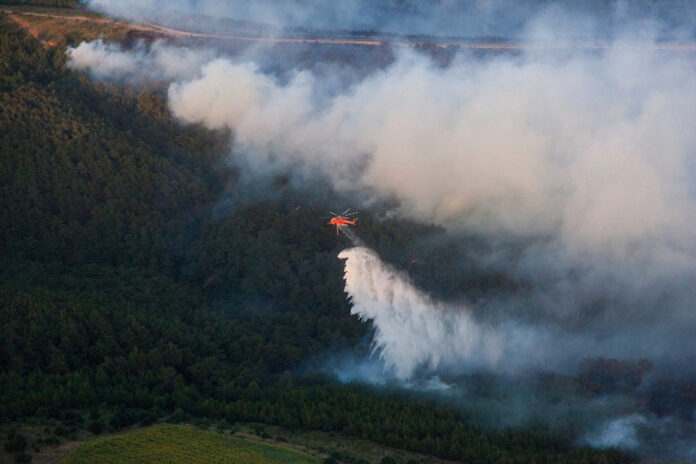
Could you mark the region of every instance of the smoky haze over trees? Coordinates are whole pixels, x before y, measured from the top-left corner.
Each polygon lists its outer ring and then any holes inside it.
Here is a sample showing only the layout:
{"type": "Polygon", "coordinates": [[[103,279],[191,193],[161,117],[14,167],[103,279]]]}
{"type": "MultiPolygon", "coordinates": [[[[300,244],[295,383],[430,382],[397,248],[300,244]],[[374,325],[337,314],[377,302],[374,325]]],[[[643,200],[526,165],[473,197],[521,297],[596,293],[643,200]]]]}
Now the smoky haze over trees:
{"type": "Polygon", "coordinates": [[[459,1],[437,0],[407,0],[376,2],[368,0],[347,0],[339,4],[323,0],[264,0],[255,2],[233,1],[217,1],[199,2],[148,0],[142,1],[91,0],[86,4],[95,9],[127,18],[152,20],[186,27],[194,30],[223,32],[233,26],[240,27],[239,23],[226,23],[219,18],[227,18],[254,23],[257,29],[271,34],[279,28],[302,33],[313,30],[338,31],[345,33],[392,33],[417,36],[426,35],[461,37],[517,38],[526,34],[529,24],[540,17],[556,22],[560,30],[566,29],[569,21],[576,26],[573,32],[575,38],[613,37],[628,24],[640,24],[642,28],[656,32],[665,37],[693,38],[696,14],[689,0],[592,0],[579,2],[572,0],[539,0],[520,2],[505,0],[467,0],[459,1]]]}
{"type": "MultiPolygon", "coordinates": [[[[159,43],[122,45],[73,40],[70,47],[45,48],[3,18],[0,113],[2,168],[2,305],[0,417],[8,427],[29,421],[50,427],[42,439],[57,440],[85,427],[95,433],[156,421],[256,421],[302,429],[327,430],[464,462],[624,462],[632,457],[609,447],[647,454],[692,457],[696,384],[690,367],[694,357],[692,167],[695,81],[693,55],[615,48],[597,52],[460,56],[446,66],[418,53],[396,53],[368,73],[336,65],[345,52],[360,67],[360,52],[339,47],[330,66],[268,68],[274,52],[261,46],[234,57],[210,46],[203,49],[159,43]],[[354,248],[319,218],[336,205],[369,206],[359,220],[359,236],[372,250],[354,248]],[[385,384],[385,390],[335,380],[385,384]]],[[[436,29],[447,4],[385,4],[375,23],[337,25],[328,13],[320,23],[302,15],[304,5],[286,4],[298,17],[276,21],[287,27],[378,27],[396,32],[433,33],[417,21],[425,7],[436,29]],[[396,24],[383,20],[392,10],[404,15],[396,24]]],[[[554,36],[547,20],[524,22],[518,29],[539,39],[554,36]]],[[[261,12],[241,10],[249,20],[274,23],[261,12]]],[[[345,4],[363,18],[367,3],[345,4]]],[[[651,11],[648,4],[635,4],[628,11],[651,11]]],[[[7,432],[13,451],[23,441],[7,432]]],[[[661,39],[659,26],[648,31],[651,38],[661,39]]],[[[111,12],[114,4],[92,3],[111,12]]],[[[479,8],[500,8],[500,1],[479,8]]]]}
{"type": "MultiPolygon", "coordinates": [[[[127,88],[94,83],[65,69],[63,50],[45,48],[2,18],[2,180],[4,204],[2,212],[2,278],[0,404],[5,451],[15,453],[60,442],[83,428],[95,433],[159,421],[253,421],[307,429],[334,431],[443,457],[491,460],[505,455],[524,463],[537,456],[570,462],[621,461],[621,453],[572,449],[570,441],[541,431],[491,432],[464,420],[458,412],[350,386],[342,386],[321,377],[293,377],[302,361],[327,350],[344,350],[359,343],[367,329],[351,316],[342,288],[342,264],[335,258],[342,245],[319,218],[326,210],[308,204],[297,210],[296,198],[286,195],[287,202],[249,204],[221,218],[210,218],[210,209],[225,189],[225,169],[215,168],[227,154],[227,134],[182,127],[167,115],[160,90],[149,88],[127,88]],[[40,425],[40,431],[28,437],[13,429],[26,422],[40,425]]],[[[412,226],[385,228],[373,222],[374,235],[396,234],[384,240],[406,240],[422,228],[412,226]]]]}
{"type": "MultiPolygon", "coordinates": [[[[476,306],[484,317],[521,327],[531,347],[521,358],[536,358],[538,366],[553,368],[578,364],[582,357],[613,356],[638,360],[646,356],[672,368],[691,361],[696,344],[692,335],[696,320],[690,305],[694,295],[694,209],[691,151],[696,139],[688,121],[696,121],[696,71],[690,50],[677,53],[654,49],[653,41],[636,42],[621,38],[596,51],[571,48],[562,52],[540,52],[533,48],[516,53],[476,56],[463,52],[446,66],[425,55],[403,50],[383,66],[346,84],[340,77],[346,68],[329,66],[320,73],[299,67],[272,74],[257,63],[263,48],[235,57],[156,43],[148,49],[125,50],[97,41],[68,48],[69,66],[105,80],[167,80],[167,104],[173,115],[182,121],[234,132],[235,161],[250,178],[289,174],[291,182],[311,184],[316,177],[328,181],[337,190],[368,203],[397,201],[398,205],[387,212],[447,226],[454,234],[483,237],[484,251],[460,250],[462,266],[478,266],[508,282],[516,294],[490,294],[476,306]],[[183,61],[191,65],[183,70],[171,65],[183,61]],[[548,353],[532,356],[531,349],[548,353]]],[[[538,37],[549,33],[561,39],[584,27],[559,31],[555,23],[542,16],[529,27],[538,37]]],[[[640,26],[624,27],[627,38],[640,26]]]]}

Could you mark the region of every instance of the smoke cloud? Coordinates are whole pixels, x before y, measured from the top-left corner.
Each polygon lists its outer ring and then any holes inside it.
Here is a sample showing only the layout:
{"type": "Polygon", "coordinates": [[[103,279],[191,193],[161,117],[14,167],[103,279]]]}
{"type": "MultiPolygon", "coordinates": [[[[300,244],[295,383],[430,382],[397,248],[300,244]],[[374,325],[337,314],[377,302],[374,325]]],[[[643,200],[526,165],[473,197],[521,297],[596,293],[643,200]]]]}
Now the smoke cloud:
{"type": "Polygon", "coordinates": [[[95,78],[105,80],[113,80],[131,82],[145,79],[154,81],[176,79],[190,79],[197,75],[204,64],[210,62],[216,55],[215,51],[208,49],[192,49],[167,46],[161,42],[154,42],[151,47],[146,48],[141,44],[134,49],[124,50],[118,45],[97,40],[92,42],[84,42],[75,47],[68,47],[66,52],[69,58],[68,67],[80,71],[87,71],[95,78]]]}
{"type": "Polygon", "coordinates": [[[629,449],[634,449],[638,447],[640,443],[638,437],[637,426],[644,425],[648,422],[646,418],[637,414],[633,414],[628,416],[616,418],[608,421],[601,425],[599,429],[593,432],[587,437],[587,441],[591,446],[599,448],[612,448],[610,447],[629,449]]]}
{"type": "Polygon", "coordinates": [[[447,225],[450,229],[536,240],[516,262],[502,262],[503,267],[540,289],[537,299],[523,303],[562,320],[577,320],[593,297],[611,302],[598,321],[606,327],[643,326],[652,336],[626,335],[638,355],[670,356],[693,344],[687,332],[696,325],[690,306],[694,273],[694,163],[692,155],[696,134],[691,128],[696,119],[696,75],[691,57],[644,50],[627,50],[618,46],[602,52],[552,56],[497,57],[482,61],[464,56],[446,69],[435,65],[428,58],[411,53],[401,54],[396,63],[330,96],[315,90],[322,87],[316,75],[300,70],[283,82],[260,72],[254,64],[219,58],[202,66],[200,78],[172,83],[168,93],[171,112],[184,121],[234,129],[236,150],[256,172],[293,170],[301,179],[319,176],[331,179],[338,190],[368,192],[375,198],[397,198],[401,203],[399,214],[447,225]]]}
{"type": "Polygon", "coordinates": [[[421,55],[403,54],[396,64],[371,76],[337,96],[323,100],[312,91],[319,86],[311,73],[298,72],[283,84],[264,74],[253,64],[220,59],[202,65],[199,78],[172,83],[168,94],[172,112],[183,121],[233,129],[241,152],[260,168],[272,163],[309,165],[323,169],[339,183],[362,156],[370,158],[367,167],[348,184],[386,196],[393,195],[403,201],[403,213],[449,225],[463,225],[483,230],[524,235],[556,235],[572,250],[626,254],[635,247],[646,247],[653,258],[682,266],[690,264],[681,251],[693,253],[693,162],[690,156],[696,137],[690,127],[696,117],[694,63],[677,57],[661,57],[654,53],[611,50],[605,53],[560,60],[499,59],[477,64],[465,58],[447,69],[438,68],[421,55]]]}
{"type": "MultiPolygon", "coordinates": [[[[399,50],[393,62],[369,73],[344,78],[345,67],[324,66],[319,73],[297,67],[270,74],[253,55],[227,56],[217,52],[156,43],[127,50],[98,40],[69,49],[69,66],[98,78],[124,81],[159,80],[168,82],[168,103],[172,114],[185,123],[232,129],[234,159],[251,177],[285,172],[300,182],[319,178],[366,203],[395,199],[399,206],[387,213],[445,225],[452,241],[464,236],[487,237],[489,248],[469,255],[462,265],[499,271],[520,284],[513,294],[467,302],[439,301],[361,243],[339,254],[345,261],[345,289],[352,302],[352,313],[373,325],[375,361],[343,364],[344,379],[363,378],[375,383],[389,377],[424,390],[449,389],[448,377],[483,370],[515,374],[530,369],[572,372],[584,357],[607,356],[633,360],[645,358],[674,367],[682,379],[696,356],[696,238],[696,56],[685,48],[660,51],[653,40],[669,29],[658,14],[636,23],[633,6],[622,13],[619,2],[610,4],[614,15],[626,19],[612,28],[608,45],[599,49],[574,48],[550,51],[531,46],[515,53],[475,55],[463,51],[447,66],[415,51],[399,50]]],[[[340,4],[349,10],[344,24],[321,9],[328,5],[319,1],[315,16],[291,1],[270,14],[269,2],[209,2],[193,7],[186,2],[174,3],[174,8],[290,26],[333,27],[382,27],[400,32],[429,32],[453,17],[450,2],[410,3],[390,22],[380,13],[373,22],[363,22],[372,7],[358,0],[340,4]]],[[[497,26],[535,41],[534,45],[606,36],[605,24],[594,21],[592,13],[572,14],[541,3],[526,11],[524,24],[497,26]]],[[[585,442],[597,447],[639,448],[642,430],[661,428],[628,399],[613,417],[582,431],[585,442]]],[[[157,9],[159,2],[151,1],[121,13],[147,19],[146,8],[157,9]]],[[[466,4],[485,16],[504,3],[496,1],[466,4]]],[[[116,13],[116,2],[94,0],[91,4],[116,13]]],[[[456,35],[482,33],[463,22],[456,35]]],[[[677,30],[686,37],[693,33],[688,27],[677,30]]],[[[520,411],[530,402],[520,398],[520,411]]],[[[575,415],[577,403],[567,407],[575,415]]]]}
{"type": "MultiPolygon", "coordinates": [[[[500,55],[477,58],[463,54],[446,68],[415,52],[401,52],[394,63],[344,88],[326,88],[339,80],[298,69],[281,77],[265,73],[247,57],[210,57],[210,53],[157,45],[148,50],[123,51],[97,41],[69,50],[71,66],[112,78],[145,74],[153,79],[172,79],[168,92],[170,110],[181,121],[234,130],[234,151],[251,173],[292,172],[299,180],[319,177],[331,180],[337,190],[400,200],[399,214],[448,226],[451,230],[497,237],[512,237],[521,248],[513,260],[504,252],[481,258],[536,289],[504,308],[520,315],[533,313],[567,326],[590,319],[589,326],[612,352],[638,356],[678,358],[693,352],[696,315],[691,311],[696,273],[695,170],[693,153],[696,140],[696,60],[688,53],[668,53],[620,41],[604,50],[500,55]]],[[[474,333],[483,330],[465,350],[468,358],[492,363],[506,351],[497,345],[496,335],[464,318],[433,323],[474,333]]],[[[426,353],[418,361],[427,365],[452,364],[454,355],[426,353]]],[[[384,353],[408,348],[386,332],[381,334],[384,353]]],[[[434,309],[418,318],[448,316],[447,311],[434,309]]],[[[582,347],[571,347],[575,353],[591,351],[582,347]]],[[[422,340],[437,344],[436,336],[422,340]]],[[[404,375],[414,367],[401,367],[404,375]]]]}

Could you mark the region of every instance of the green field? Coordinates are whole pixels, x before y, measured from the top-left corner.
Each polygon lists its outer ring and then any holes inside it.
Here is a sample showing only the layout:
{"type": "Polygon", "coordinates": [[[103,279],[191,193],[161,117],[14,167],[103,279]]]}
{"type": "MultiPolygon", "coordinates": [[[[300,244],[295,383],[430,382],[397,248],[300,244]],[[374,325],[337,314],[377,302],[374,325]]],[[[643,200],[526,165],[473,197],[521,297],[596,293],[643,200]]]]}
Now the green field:
{"type": "Polygon", "coordinates": [[[273,464],[277,463],[298,464],[315,464],[321,462],[317,458],[295,451],[264,444],[235,439],[212,432],[202,431],[181,426],[163,425],[112,437],[94,440],[79,446],[61,463],[67,464],[110,463],[224,463],[247,464],[273,464]]]}

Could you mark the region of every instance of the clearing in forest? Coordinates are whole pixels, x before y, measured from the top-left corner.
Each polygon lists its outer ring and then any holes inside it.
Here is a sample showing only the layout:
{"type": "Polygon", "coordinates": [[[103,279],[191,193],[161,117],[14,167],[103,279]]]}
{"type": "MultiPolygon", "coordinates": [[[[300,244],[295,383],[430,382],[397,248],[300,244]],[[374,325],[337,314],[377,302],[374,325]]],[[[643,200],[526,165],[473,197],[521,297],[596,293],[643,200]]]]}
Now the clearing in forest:
{"type": "Polygon", "coordinates": [[[197,430],[183,426],[162,425],[116,436],[94,440],[79,446],[61,463],[66,464],[83,464],[99,462],[108,464],[143,463],[224,463],[247,464],[318,464],[321,460],[303,453],[265,444],[246,441],[225,436],[212,432],[197,430]]]}

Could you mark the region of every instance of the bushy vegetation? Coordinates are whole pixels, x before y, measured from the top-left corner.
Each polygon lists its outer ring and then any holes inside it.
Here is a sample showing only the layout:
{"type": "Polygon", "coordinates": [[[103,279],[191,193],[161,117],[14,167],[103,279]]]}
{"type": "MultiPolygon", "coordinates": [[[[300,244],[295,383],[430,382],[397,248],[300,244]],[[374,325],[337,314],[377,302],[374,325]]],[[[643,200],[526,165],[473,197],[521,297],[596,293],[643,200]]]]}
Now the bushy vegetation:
{"type": "MultiPolygon", "coordinates": [[[[340,385],[318,374],[301,374],[315,357],[330,350],[355,346],[365,336],[366,327],[349,315],[337,253],[342,245],[332,229],[319,220],[325,209],[309,204],[299,208],[289,199],[243,204],[222,217],[211,214],[218,199],[242,194],[223,162],[229,134],[180,125],[168,116],[160,88],[99,85],[65,69],[63,49],[46,49],[8,21],[0,20],[0,192],[3,200],[0,214],[0,420],[12,453],[22,453],[27,443],[9,429],[28,421],[43,430],[40,445],[54,443],[84,429],[96,434],[154,421],[193,422],[204,420],[250,421],[347,434],[406,449],[469,462],[626,462],[621,452],[571,448],[571,442],[537,430],[487,431],[451,410],[350,385],[340,385]]],[[[367,219],[366,234],[386,249],[412,241],[427,228],[411,225],[381,228],[367,219]]]]}

